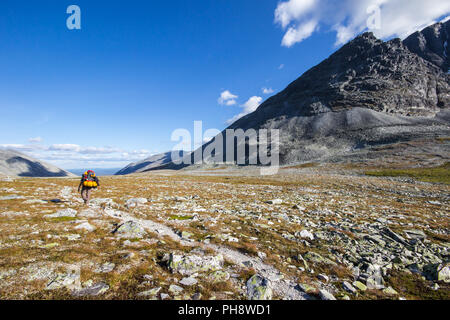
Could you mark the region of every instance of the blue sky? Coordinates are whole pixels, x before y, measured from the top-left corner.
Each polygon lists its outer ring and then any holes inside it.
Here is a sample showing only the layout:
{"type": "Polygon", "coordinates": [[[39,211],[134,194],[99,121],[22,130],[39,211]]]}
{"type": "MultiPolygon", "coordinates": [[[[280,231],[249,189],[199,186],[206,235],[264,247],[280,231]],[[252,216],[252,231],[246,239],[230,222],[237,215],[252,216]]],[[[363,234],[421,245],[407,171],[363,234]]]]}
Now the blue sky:
{"type": "MultiPolygon", "coordinates": [[[[104,167],[120,167],[150,154],[171,150],[176,143],[170,140],[171,134],[177,127],[193,131],[194,120],[202,120],[204,128],[224,129],[231,119],[251,111],[271,95],[265,88],[278,92],[308,69],[326,58],[340,45],[337,40],[341,30],[300,3],[313,2],[320,7],[319,0],[294,0],[282,2],[269,0],[123,1],[46,0],[36,1],[19,1],[1,0],[0,5],[0,115],[2,122],[0,129],[0,146],[15,148],[65,168],[104,167]],[[69,30],[66,26],[67,6],[77,4],[81,10],[81,30],[69,30]],[[302,26],[312,20],[311,16],[318,16],[312,32],[302,32],[302,26]],[[293,41],[285,42],[290,29],[298,31],[293,41]],[[232,97],[219,102],[220,95],[227,91],[232,97]]],[[[345,31],[352,36],[362,31],[355,27],[351,19],[355,14],[349,11],[339,23],[354,28],[345,31]]],[[[450,11],[446,7],[437,13],[429,14],[429,20],[444,16],[450,11]]],[[[385,38],[393,35],[381,34],[385,38]]]]}

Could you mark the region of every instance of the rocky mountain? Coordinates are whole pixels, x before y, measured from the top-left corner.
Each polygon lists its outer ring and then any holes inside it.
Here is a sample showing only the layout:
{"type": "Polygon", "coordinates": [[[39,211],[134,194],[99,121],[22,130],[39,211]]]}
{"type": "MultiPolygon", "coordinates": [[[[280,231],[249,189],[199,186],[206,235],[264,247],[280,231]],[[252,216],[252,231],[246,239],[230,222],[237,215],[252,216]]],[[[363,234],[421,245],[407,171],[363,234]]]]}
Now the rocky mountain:
{"type": "MultiPolygon", "coordinates": [[[[443,23],[438,23],[412,35],[405,40],[395,39],[385,42],[376,38],[372,33],[364,33],[345,45],[323,62],[307,71],[284,90],[267,100],[254,112],[240,119],[226,129],[280,129],[280,163],[283,165],[315,160],[335,161],[374,147],[423,139],[431,141],[444,137],[450,137],[450,85],[448,45],[450,32],[450,21],[443,23]]],[[[448,143],[442,143],[434,150],[439,158],[450,159],[450,147],[448,143]]],[[[168,162],[157,169],[179,169],[185,167],[168,162]]],[[[220,156],[225,162],[227,150],[220,156]]],[[[212,141],[203,146],[202,151],[209,146],[212,141]]],[[[193,153],[189,156],[193,164],[193,153]]],[[[225,131],[221,134],[225,137],[225,131]]]]}
{"type": "Polygon", "coordinates": [[[449,46],[450,24],[450,20],[445,23],[439,23],[431,26],[419,32],[413,34],[404,40],[404,44],[414,53],[440,67],[444,72],[448,72],[450,67],[450,50],[449,46]]]}
{"type": "MultiPolygon", "coordinates": [[[[314,160],[334,159],[373,146],[409,141],[420,138],[450,137],[450,76],[447,72],[448,68],[448,41],[450,21],[431,26],[420,32],[416,33],[404,41],[397,39],[385,42],[376,38],[372,33],[364,33],[341,48],[327,59],[305,73],[281,92],[265,101],[256,111],[240,119],[231,125],[228,129],[280,129],[280,164],[288,164],[314,160]]],[[[449,156],[449,150],[445,150],[444,155],[449,156]]]]}
{"type": "Polygon", "coordinates": [[[76,176],[71,173],[41,161],[35,159],[14,150],[4,150],[0,149],[0,174],[7,176],[34,177],[69,177],[76,176]]]}
{"type": "MultiPolygon", "coordinates": [[[[157,169],[171,162],[172,158],[171,156],[172,152],[167,152],[160,154],[154,155],[148,158],[138,162],[132,163],[127,166],[116,173],[116,175],[124,175],[143,172],[157,169]]],[[[184,155],[183,151],[178,151],[182,157],[184,155]]]]}

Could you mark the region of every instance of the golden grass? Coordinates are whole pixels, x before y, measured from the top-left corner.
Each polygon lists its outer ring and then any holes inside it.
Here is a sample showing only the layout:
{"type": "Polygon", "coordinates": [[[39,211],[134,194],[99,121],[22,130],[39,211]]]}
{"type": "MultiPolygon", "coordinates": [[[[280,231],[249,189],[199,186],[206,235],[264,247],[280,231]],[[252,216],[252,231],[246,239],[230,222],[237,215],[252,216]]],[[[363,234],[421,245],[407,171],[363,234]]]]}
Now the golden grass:
{"type": "Polygon", "coordinates": [[[450,162],[448,162],[442,166],[431,168],[424,168],[402,169],[387,169],[376,171],[366,171],[365,174],[369,176],[382,177],[408,177],[425,182],[440,183],[450,185],[450,162]]]}

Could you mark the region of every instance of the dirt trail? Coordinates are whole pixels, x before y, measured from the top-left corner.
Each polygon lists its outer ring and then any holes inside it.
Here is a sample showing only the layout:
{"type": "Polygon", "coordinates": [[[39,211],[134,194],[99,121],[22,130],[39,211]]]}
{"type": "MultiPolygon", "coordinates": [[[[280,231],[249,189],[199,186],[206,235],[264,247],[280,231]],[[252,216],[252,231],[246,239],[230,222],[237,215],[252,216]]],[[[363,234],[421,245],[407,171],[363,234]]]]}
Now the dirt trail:
{"type": "MultiPolygon", "coordinates": [[[[168,226],[149,220],[139,219],[126,212],[116,210],[112,211],[103,211],[103,213],[113,218],[118,219],[122,222],[132,221],[139,224],[148,231],[156,233],[162,237],[164,236],[168,236],[173,240],[185,246],[198,247],[205,249],[211,249],[223,255],[228,260],[241,266],[244,262],[251,265],[260,275],[270,280],[272,288],[274,293],[286,300],[306,300],[310,297],[297,289],[298,285],[295,281],[282,277],[280,272],[276,268],[261,261],[261,259],[252,257],[226,247],[212,244],[206,244],[198,242],[184,240],[179,236],[168,226]]],[[[101,210],[101,208],[96,206],[91,206],[92,209],[101,210]]]]}

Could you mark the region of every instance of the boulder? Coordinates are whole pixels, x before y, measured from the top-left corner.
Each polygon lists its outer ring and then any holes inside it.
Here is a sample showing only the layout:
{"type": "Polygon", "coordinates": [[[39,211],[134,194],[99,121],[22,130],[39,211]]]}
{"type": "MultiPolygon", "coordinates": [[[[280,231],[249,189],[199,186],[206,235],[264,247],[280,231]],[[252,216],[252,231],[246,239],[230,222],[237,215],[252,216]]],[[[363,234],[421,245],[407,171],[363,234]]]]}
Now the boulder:
{"type": "Polygon", "coordinates": [[[223,266],[224,260],[223,256],[220,254],[216,256],[209,256],[187,255],[182,255],[170,254],[168,261],[168,267],[171,272],[175,273],[179,273],[183,275],[189,276],[199,272],[207,272],[221,270],[223,266]]]}
{"type": "Polygon", "coordinates": [[[134,221],[128,221],[118,226],[112,233],[117,235],[121,238],[143,238],[147,233],[143,227],[141,225],[134,221]]]}
{"type": "Polygon", "coordinates": [[[271,300],[272,298],[272,291],[269,280],[259,275],[253,275],[247,282],[247,295],[248,299],[253,300],[271,300]]]}

